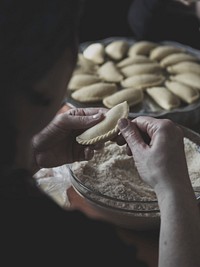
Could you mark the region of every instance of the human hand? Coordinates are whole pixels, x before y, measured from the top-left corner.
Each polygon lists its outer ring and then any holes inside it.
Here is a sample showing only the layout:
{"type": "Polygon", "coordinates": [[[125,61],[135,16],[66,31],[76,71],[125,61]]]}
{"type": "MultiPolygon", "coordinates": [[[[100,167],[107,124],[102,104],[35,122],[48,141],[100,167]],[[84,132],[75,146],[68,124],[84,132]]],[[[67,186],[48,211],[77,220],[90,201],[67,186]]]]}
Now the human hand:
{"type": "MultiPolygon", "coordinates": [[[[126,141],[128,145],[128,154],[132,155],[141,178],[149,184],[155,191],[159,188],[172,188],[176,185],[182,184],[184,180],[188,183],[189,179],[184,149],[183,134],[181,128],[169,120],[163,119],[158,119],[142,116],[130,121],[125,119],[121,119],[118,124],[118,126],[123,137],[126,141]],[[148,142],[144,142],[143,135],[148,137],[148,142]]],[[[119,138],[118,144],[123,144],[122,139],[119,138]]]]}
{"type": "Polygon", "coordinates": [[[62,165],[66,163],[71,163],[75,161],[88,160],[93,157],[94,150],[102,148],[103,144],[94,146],[95,145],[85,146],[81,145],[76,142],[76,136],[88,128],[92,127],[103,119],[107,109],[101,108],[73,108],[63,113],[58,114],[49,125],[33,138],[33,143],[32,141],[34,157],[38,168],[47,168],[54,167],[62,165]]]}

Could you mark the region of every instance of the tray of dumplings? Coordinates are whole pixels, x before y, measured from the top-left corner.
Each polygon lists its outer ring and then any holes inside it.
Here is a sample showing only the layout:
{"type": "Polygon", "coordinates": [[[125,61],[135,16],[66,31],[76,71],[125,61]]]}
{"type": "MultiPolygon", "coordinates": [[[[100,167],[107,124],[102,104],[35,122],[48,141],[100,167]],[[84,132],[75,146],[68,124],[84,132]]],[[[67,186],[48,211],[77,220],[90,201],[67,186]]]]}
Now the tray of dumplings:
{"type": "Polygon", "coordinates": [[[128,102],[130,110],[130,117],[142,115],[148,115],[156,117],[166,117],[174,120],[187,126],[186,120],[190,120],[192,115],[193,120],[199,119],[200,105],[200,51],[176,42],[168,41],[157,43],[144,40],[142,41],[136,41],[132,38],[112,37],[103,40],[92,42],[86,42],[81,44],[75,69],[69,82],[66,95],[66,101],[77,107],[93,107],[98,106],[110,108],[124,101],[128,102]]]}

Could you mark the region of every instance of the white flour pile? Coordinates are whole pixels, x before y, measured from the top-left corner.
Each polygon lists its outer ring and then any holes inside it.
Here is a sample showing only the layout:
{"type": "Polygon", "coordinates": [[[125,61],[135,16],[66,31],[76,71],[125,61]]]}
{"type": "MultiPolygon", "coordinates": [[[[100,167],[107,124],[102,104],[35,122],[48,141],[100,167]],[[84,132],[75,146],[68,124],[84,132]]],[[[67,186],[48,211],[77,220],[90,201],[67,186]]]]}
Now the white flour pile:
{"type": "MultiPolygon", "coordinates": [[[[156,196],[152,188],[142,181],[133,162],[132,157],[127,156],[125,146],[119,146],[115,143],[107,142],[103,151],[97,151],[94,156],[92,160],[88,161],[78,162],[74,163],[72,167],[74,173],[78,179],[82,181],[86,186],[94,191],[100,192],[104,195],[119,199],[126,200],[156,200],[156,196]]],[[[193,186],[200,187],[200,154],[199,149],[197,145],[186,138],[184,138],[185,151],[188,165],[189,172],[191,180],[193,186]]]]}
{"type": "Polygon", "coordinates": [[[194,143],[189,140],[190,139],[185,138],[184,141],[186,158],[188,167],[188,169],[192,185],[194,186],[192,187],[200,187],[200,147],[198,146],[194,143]]]}

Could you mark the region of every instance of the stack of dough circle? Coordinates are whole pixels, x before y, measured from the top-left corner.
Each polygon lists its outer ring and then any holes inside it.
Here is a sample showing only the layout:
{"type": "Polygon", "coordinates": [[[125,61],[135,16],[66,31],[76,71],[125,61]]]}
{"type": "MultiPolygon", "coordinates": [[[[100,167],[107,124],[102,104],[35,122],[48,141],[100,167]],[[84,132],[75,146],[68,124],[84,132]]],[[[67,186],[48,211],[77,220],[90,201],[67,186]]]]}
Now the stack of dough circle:
{"type": "Polygon", "coordinates": [[[173,110],[182,106],[190,105],[199,100],[200,96],[200,60],[196,55],[185,48],[170,44],[158,43],[152,42],[145,40],[131,43],[125,40],[114,40],[106,44],[101,42],[94,42],[87,45],[78,55],[77,63],[67,89],[71,93],[70,98],[80,103],[87,103],[90,105],[99,103],[102,106],[110,109],[119,104],[126,101],[131,108],[143,103],[144,99],[148,98],[162,110],[173,110]]]}

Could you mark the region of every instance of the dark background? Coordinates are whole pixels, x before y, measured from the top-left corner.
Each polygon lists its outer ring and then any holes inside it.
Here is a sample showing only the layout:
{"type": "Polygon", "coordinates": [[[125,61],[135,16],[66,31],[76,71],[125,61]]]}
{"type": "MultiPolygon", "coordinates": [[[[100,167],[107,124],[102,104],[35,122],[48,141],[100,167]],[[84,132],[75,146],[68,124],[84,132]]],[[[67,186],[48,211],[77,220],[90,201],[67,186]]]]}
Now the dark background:
{"type": "Polygon", "coordinates": [[[80,31],[80,42],[100,40],[108,37],[119,36],[125,37],[134,36],[129,26],[127,16],[128,18],[128,11],[132,0],[106,0],[108,1],[102,0],[86,0],[84,6],[83,15],[81,20],[80,31]]]}
{"type": "Polygon", "coordinates": [[[187,7],[180,3],[167,0],[85,0],[79,33],[80,42],[92,41],[96,41],[110,37],[132,37],[136,40],[146,40],[158,42],[167,40],[176,41],[180,43],[188,45],[194,48],[200,49],[200,19],[197,18],[193,7],[187,7]],[[129,10],[131,15],[129,17],[129,10]]]}

